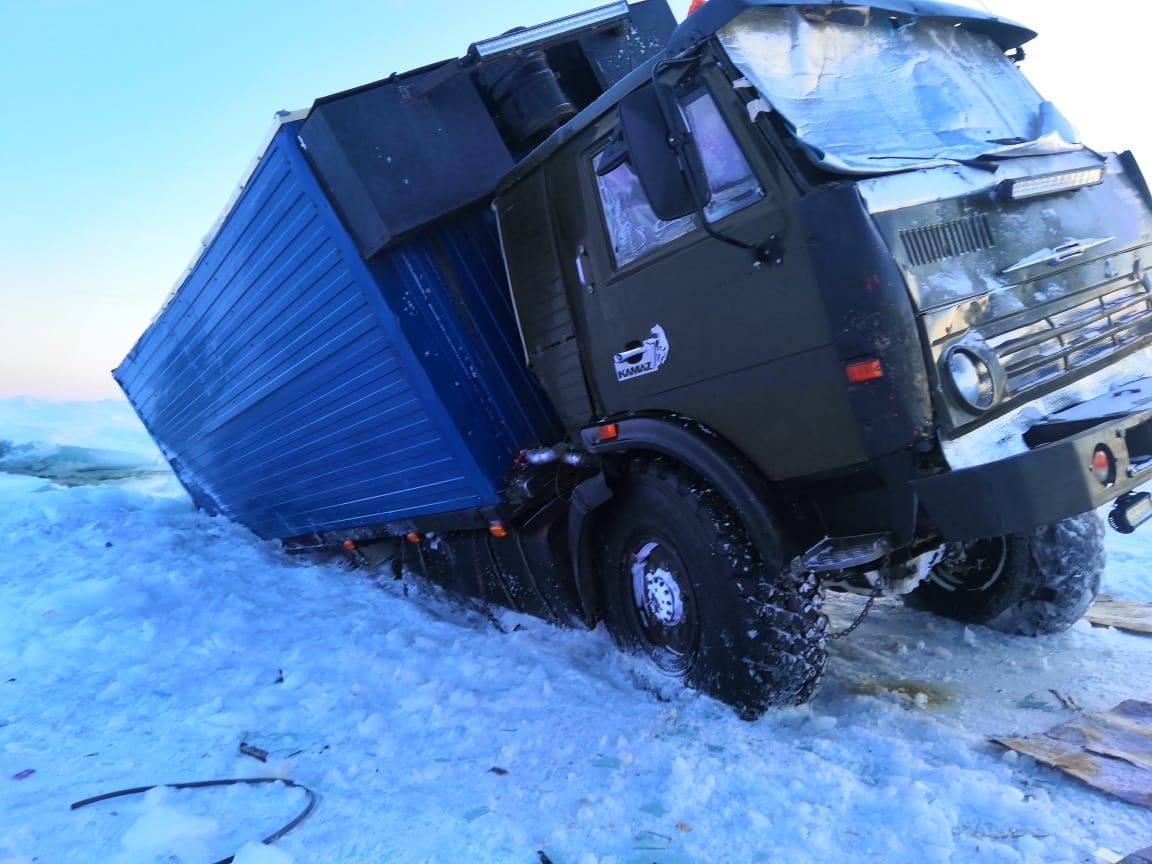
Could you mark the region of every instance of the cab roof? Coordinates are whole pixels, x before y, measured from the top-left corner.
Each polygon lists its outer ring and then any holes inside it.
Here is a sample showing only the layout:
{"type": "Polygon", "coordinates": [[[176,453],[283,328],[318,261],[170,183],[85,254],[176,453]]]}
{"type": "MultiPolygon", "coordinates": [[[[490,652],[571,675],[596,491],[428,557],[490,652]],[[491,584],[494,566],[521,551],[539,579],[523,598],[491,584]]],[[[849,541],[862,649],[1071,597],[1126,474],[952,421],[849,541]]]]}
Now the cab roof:
{"type": "Polygon", "coordinates": [[[1004,51],[1012,50],[1036,37],[1036,32],[1013,21],[962,5],[934,0],[884,0],[878,3],[859,3],[842,0],[826,0],[822,3],[804,2],[797,0],[709,0],[695,12],[689,15],[674,32],[667,46],[668,56],[675,56],[710,36],[746,10],[761,7],[784,7],[803,6],[868,10],[897,17],[945,19],[988,36],[1004,51]]]}
{"type": "Polygon", "coordinates": [[[826,0],[822,3],[804,2],[800,0],[709,0],[678,26],[671,36],[664,51],[635,69],[524,157],[497,183],[496,195],[503,194],[566,142],[587,127],[609,107],[651,77],[654,65],[665,58],[674,57],[705,41],[747,9],[773,7],[840,7],[846,10],[862,10],[909,19],[941,19],[988,36],[1004,51],[1015,49],[1037,36],[1036,32],[1013,21],[962,5],[934,0],[888,0],[875,4],[850,3],[843,0],[826,0]]]}

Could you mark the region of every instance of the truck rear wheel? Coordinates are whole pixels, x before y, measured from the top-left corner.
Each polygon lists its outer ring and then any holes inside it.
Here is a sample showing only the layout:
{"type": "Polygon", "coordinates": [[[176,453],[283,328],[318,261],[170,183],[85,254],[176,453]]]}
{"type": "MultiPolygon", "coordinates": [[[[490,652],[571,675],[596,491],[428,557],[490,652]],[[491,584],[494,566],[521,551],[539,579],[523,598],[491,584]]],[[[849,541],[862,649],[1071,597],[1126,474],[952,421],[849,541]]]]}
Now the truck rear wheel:
{"type": "Polygon", "coordinates": [[[966,623],[983,624],[999,631],[1022,635],[1046,635],[1064,631],[1080,618],[1099,592],[1105,559],[1103,526],[1096,514],[1090,512],[1051,523],[1024,533],[947,545],[940,561],[932,569],[927,580],[903,598],[906,605],[966,623]]]}
{"type": "Polygon", "coordinates": [[[825,626],[818,585],[812,574],[793,574],[785,565],[780,548],[756,550],[730,508],[707,484],[662,458],[630,462],[614,487],[614,499],[599,513],[596,548],[596,562],[605,624],[619,647],[648,656],[659,671],[733,706],[744,719],[752,719],[771,707],[804,703],[811,696],[826,665],[825,626]]]}

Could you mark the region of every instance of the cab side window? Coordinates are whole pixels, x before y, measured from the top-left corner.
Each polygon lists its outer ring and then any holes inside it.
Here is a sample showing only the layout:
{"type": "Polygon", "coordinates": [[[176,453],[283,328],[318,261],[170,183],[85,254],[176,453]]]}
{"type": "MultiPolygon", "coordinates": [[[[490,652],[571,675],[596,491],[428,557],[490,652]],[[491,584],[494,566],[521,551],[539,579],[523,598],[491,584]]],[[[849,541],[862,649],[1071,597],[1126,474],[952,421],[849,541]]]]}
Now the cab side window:
{"type": "MultiPolygon", "coordinates": [[[[709,222],[715,222],[763,197],[763,193],[745,157],[709,93],[701,87],[681,101],[681,107],[700,153],[711,196],[704,213],[709,222]]],[[[671,221],[661,220],[653,213],[635,173],[627,160],[603,174],[598,171],[607,155],[607,147],[593,157],[600,200],[617,267],[623,266],[685,234],[694,227],[694,217],[690,215],[671,221]]]]}
{"type": "MultiPolygon", "coordinates": [[[[688,232],[693,226],[692,215],[669,221],[661,220],[653,213],[637,177],[629,163],[625,161],[607,173],[597,176],[599,194],[616,264],[619,268],[688,232]]],[[[605,154],[603,150],[594,158],[594,167],[598,168],[605,154]]]]}
{"type": "Polygon", "coordinates": [[[715,222],[753,203],[763,197],[763,192],[738,144],[728,127],[712,97],[705,90],[698,90],[681,103],[697,146],[708,181],[711,199],[703,211],[709,222],[715,222]]]}

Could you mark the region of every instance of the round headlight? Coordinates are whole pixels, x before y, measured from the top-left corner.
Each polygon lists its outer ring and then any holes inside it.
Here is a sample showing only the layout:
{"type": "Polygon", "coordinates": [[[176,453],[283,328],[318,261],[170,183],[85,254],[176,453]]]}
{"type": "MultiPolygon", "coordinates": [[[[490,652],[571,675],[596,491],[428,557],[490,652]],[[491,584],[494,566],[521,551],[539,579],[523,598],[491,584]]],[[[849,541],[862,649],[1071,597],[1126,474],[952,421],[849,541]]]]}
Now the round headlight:
{"type": "Polygon", "coordinates": [[[991,407],[995,400],[995,386],[991,370],[984,361],[970,351],[958,349],[952,351],[948,357],[947,366],[953,390],[969,410],[978,412],[986,410],[991,407]]]}

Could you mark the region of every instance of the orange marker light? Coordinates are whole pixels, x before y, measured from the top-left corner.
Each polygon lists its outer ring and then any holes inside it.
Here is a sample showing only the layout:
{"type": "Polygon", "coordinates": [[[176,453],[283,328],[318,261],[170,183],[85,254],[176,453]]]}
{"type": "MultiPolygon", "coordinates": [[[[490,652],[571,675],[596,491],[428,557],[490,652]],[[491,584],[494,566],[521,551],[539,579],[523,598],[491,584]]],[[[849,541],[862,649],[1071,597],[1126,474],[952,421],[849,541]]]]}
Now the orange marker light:
{"type": "Polygon", "coordinates": [[[410,542],[415,543],[419,543],[421,539],[421,535],[416,532],[410,532],[406,535],[406,539],[410,542]]]}
{"type": "Polygon", "coordinates": [[[599,441],[604,441],[615,440],[619,434],[618,425],[615,423],[608,423],[598,427],[599,437],[599,441]]]}
{"type": "Polygon", "coordinates": [[[349,551],[353,551],[356,549],[356,545],[354,541],[350,539],[343,540],[343,548],[349,551]]]}
{"type": "Polygon", "coordinates": [[[1115,475],[1116,471],[1115,458],[1109,449],[1101,443],[1094,450],[1091,466],[1092,472],[1099,482],[1107,486],[1112,485],[1115,481],[1115,475]]]}
{"type": "Polygon", "coordinates": [[[490,535],[496,538],[503,538],[508,536],[508,530],[499,522],[492,522],[489,527],[490,535]]]}
{"type": "Polygon", "coordinates": [[[854,361],[846,364],[846,373],[850,383],[862,383],[883,378],[885,374],[881,360],[873,358],[865,360],[854,361]]]}

